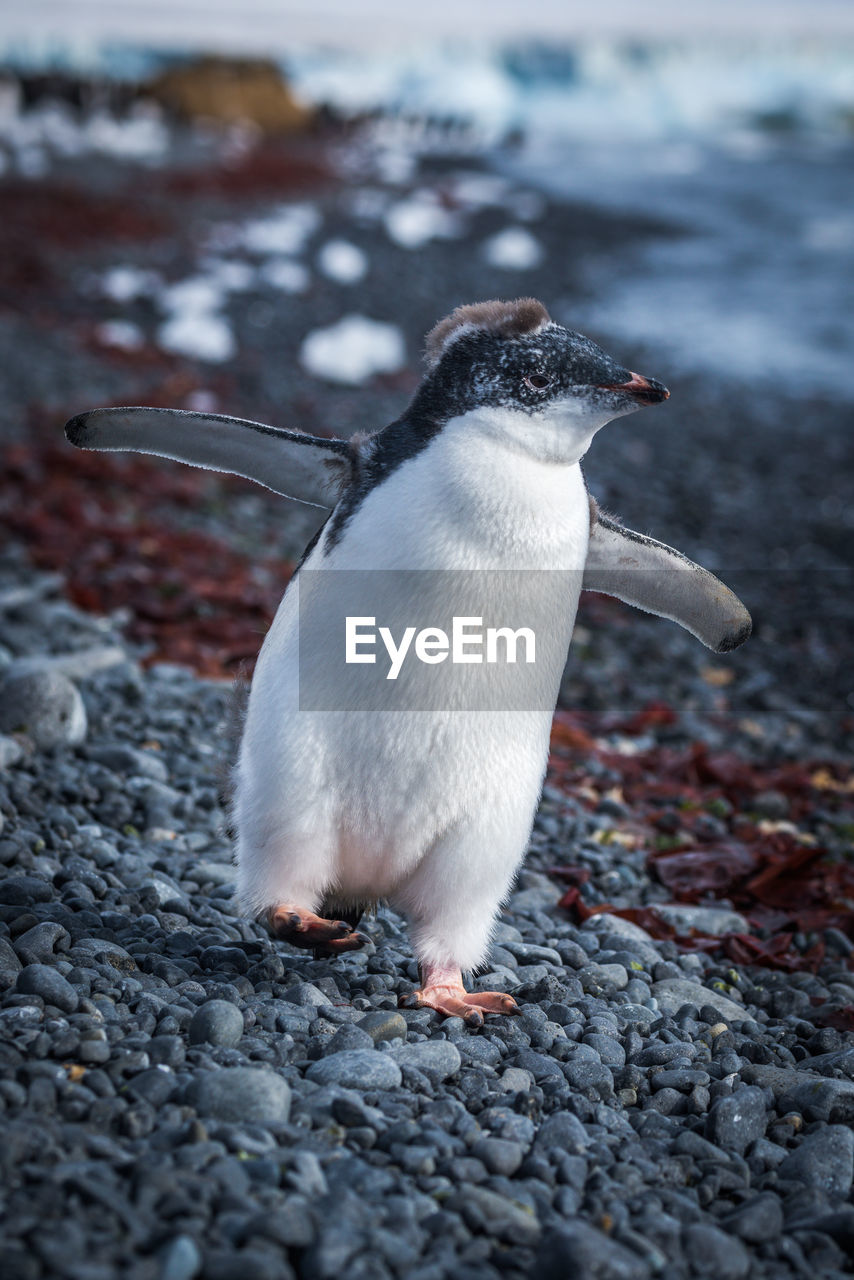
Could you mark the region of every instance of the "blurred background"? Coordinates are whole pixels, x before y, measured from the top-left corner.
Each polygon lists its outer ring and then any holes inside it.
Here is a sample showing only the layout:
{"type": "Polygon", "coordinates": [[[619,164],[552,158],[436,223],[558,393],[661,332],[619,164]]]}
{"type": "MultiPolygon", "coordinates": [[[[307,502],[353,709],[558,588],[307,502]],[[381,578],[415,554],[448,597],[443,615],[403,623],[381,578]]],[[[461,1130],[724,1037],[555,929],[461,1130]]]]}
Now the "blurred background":
{"type": "Polygon", "coordinates": [[[669,403],[603,430],[585,463],[589,484],[603,505],[714,569],[742,594],[757,621],[754,640],[728,660],[713,659],[682,633],[598,599],[587,602],[564,696],[582,709],[677,702],[695,737],[724,722],[747,748],[781,754],[842,751],[852,744],[854,681],[850,667],[854,326],[850,301],[854,232],[854,10],[842,0],[757,0],[639,6],[629,0],[435,3],[421,11],[378,0],[363,3],[203,0],[35,0],[0,13],[0,516],[6,555],[63,573],[76,604],[120,617],[140,651],[222,678],[252,658],[314,517],[246,485],[146,460],[73,455],[61,438],[64,419],[94,405],[138,403],[222,411],[330,435],[378,428],[400,413],[417,382],[423,332],[456,304],[492,297],[539,296],[557,320],[591,335],[623,362],[670,385],[669,403]]]}

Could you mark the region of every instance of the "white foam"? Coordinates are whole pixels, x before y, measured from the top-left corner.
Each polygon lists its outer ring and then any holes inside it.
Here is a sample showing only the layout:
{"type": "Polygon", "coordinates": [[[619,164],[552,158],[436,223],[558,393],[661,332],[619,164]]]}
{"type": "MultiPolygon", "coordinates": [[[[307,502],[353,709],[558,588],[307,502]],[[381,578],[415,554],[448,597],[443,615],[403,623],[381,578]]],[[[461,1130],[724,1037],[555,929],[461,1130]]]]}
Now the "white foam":
{"type": "Polygon", "coordinates": [[[488,265],[498,269],[520,271],[529,270],[539,265],[543,257],[543,251],[539,241],[523,227],[508,227],[487,240],[482,248],[488,265]]]}
{"type": "Polygon", "coordinates": [[[330,381],[358,386],[377,373],[393,373],[404,365],[406,357],[405,339],[397,326],[373,320],[358,314],[350,314],[331,326],[310,332],[302,343],[300,359],[306,369],[315,376],[330,381]]]}
{"type": "Polygon", "coordinates": [[[317,261],[320,272],[340,284],[348,285],[357,283],[363,279],[367,272],[369,263],[367,257],[363,251],[348,241],[337,239],[326,243],[319,251],[317,261]]]}

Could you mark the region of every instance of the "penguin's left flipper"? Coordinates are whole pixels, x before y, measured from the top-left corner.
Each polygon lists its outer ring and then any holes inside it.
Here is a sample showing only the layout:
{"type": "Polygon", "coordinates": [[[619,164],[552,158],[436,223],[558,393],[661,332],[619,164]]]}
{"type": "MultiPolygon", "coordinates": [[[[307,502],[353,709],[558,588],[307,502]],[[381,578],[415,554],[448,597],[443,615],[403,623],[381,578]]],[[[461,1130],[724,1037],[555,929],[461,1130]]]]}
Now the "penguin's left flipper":
{"type": "Polygon", "coordinates": [[[752,630],[751,616],[736,595],[713,575],[671,547],[622,526],[599,511],[590,503],[594,516],[581,589],[607,594],[649,613],[672,620],[686,629],[710,649],[722,653],[735,649],[747,640],[752,630]]]}
{"type": "Polygon", "coordinates": [[[283,496],[328,509],[335,505],[335,487],[351,478],[353,452],[347,441],[315,437],[299,431],[275,427],[225,415],[192,411],[137,406],[97,409],[77,415],[66,424],[65,433],[69,442],[79,448],[103,451],[131,451],[156,455],[206,469],[243,476],[283,496]]]}

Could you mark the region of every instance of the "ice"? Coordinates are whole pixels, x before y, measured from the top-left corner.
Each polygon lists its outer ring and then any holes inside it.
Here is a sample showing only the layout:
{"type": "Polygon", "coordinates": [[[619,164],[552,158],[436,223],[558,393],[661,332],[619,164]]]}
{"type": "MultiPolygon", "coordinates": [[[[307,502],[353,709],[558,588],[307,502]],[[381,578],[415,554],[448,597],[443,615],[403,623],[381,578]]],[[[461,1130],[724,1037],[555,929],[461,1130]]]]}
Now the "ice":
{"type": "Polygon", "coordinates": [[[539,241],[523,227],[508,227],[486,241],[483,248],[485,257],[490,266],[505,270],[529,270],[539,265],[543,257],[543,251],[539,241]]]}
{"type": "Polygon", "coordinates": [[[434,191],[421,190],[413,193],[410,197],[393,205],[386,210],[384,217],[385,228],[391,239],[401,246],[410,249],[418,248],[435,238],[451,238],[459,234],[459,223],[455,215],[441,205],[434,191]]]}
{"type": "Polygon", "coordinates": [[[406,357],[405,343],[401,331],[394,325],[376,321],[358,314],[350,314],[331,326],[310,332],[304,340],[300,352],[300,359],[306,369],[315,376],[331,381],[358,386],[377,373],[393,373],[404,365],[406,357]]]}
{"type": "Polygon", "coordinates": [[[294,89],[306,101],[330,105],[346,114],[386,110],[410,117],[466,120],[479,128],[487,145],[512,131],[591,141],[596,138],[715,138],[744,129],[761,134],[770,119],[790,120],[797,127],[843,134],[854,101],[850,37],[836,40],[828,30],[804,41],[791,32],[764,41],[737,34],[703,38],[676,28],[668,39],[601,36],[558,37],[550,40],[550,58],[542,59],[535,43],[486,41],[442,45],[425,39],[418,49],[379,49],[359,53],[331,48],[294,51],[288,62],[294,89]]]}
{"type": "Polygon", "coordinates": [[[364,278],[368,269],[368,259],[361,249],[349,242],[341,239],[336,239],[326,243],[319,252],[317,261],[320,272],[340,284],[348,285],[357,283],[364,278]]]}
{"type": "Polygon", "coordinates": [[[308,240],[320,225],[321,219],[318,211],[312,204],[283,204],[267,216],[249,221],[243,228],[242,240],[246,250],[259,255],[297,255],[303,250],[308,240]]]}

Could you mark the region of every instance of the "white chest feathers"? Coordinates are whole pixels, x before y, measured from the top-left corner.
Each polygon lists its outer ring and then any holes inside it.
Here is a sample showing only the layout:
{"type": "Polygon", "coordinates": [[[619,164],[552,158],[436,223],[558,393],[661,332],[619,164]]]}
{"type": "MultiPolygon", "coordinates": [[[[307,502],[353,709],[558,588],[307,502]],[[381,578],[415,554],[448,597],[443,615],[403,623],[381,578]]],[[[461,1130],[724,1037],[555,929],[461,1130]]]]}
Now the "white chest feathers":
{"type": "Polygon", "coordinates": [[[423,450],[401,464],[366,496],[346,525],[343,535],[332,549],[310,558],[310,568],[351,569],[549,569],[582,570],[586,559],[590,514],[579,463],[557,463],[540,459],[510,438],[496,437],[494,430],[482,429],[482,411],[474,411],[449,422],[423,450]]]}

